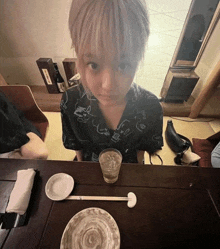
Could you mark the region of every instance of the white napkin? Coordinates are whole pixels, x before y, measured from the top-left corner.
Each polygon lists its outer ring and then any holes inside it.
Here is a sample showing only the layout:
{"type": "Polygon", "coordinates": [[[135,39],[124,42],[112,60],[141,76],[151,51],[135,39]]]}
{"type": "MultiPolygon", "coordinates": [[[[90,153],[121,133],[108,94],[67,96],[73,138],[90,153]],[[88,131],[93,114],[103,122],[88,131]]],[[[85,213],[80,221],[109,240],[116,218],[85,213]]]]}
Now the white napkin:
{"type": "Polygon", "coordinates": [[[22,215],[25,213],[28,206],[31,194],[31,192],[33,185],[34,179],[36,172],[32,169],[28,169],[26,170],[19,170],[17,173],[17,179],[15,183],[14,187],[11,193],[8,205],[6,209],[6,212],[11,213],[13,212],[22,215]]]}

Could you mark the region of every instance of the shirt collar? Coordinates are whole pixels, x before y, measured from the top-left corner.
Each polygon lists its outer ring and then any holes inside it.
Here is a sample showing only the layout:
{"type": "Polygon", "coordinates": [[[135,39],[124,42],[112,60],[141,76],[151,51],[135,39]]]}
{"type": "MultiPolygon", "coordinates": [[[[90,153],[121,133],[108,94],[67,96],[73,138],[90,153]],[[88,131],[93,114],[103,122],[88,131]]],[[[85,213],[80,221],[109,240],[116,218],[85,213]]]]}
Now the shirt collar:
{"type": "Polygon", "coordinates": [[[131,86],[126,96],[126,100],[128,101],[135,102],[138,100],[138,93],[137,84],[133,82],[131,85],[131,86]]]}

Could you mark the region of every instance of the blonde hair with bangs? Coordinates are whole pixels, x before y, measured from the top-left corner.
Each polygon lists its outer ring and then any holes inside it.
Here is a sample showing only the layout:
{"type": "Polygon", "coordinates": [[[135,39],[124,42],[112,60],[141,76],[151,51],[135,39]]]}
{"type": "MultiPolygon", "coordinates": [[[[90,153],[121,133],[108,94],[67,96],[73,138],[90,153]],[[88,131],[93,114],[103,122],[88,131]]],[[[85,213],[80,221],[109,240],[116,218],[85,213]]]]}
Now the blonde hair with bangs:
{"type": "Polygon", "coordinates": [[[149,35],[149,20],[145,2],[145,0],[73,0],[69,16],[69,26],[72,42],[72,46],[74,47],[78,57],[82,57],[87,51],[96,55],[104,51],[107,56],[112,56],[114,53],[119,59],[124,55],[129,56],[131,59],[135,57],[138,62],[144,57],[145,46],[149,35]]]}

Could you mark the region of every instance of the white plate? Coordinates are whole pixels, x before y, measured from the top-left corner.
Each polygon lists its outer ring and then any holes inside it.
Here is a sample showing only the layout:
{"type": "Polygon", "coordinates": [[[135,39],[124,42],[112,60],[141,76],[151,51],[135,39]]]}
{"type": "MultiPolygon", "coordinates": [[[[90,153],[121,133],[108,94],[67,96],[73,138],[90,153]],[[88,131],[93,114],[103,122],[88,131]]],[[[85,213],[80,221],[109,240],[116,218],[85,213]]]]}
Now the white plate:
{"type": "Polygon", "coordinates": [[[105,249],[120,249],[120,235],[119,230],[117,224],[114,219],[109,213],[102,209],[93,207],[94,208],[88,208],[81,211],[74,215],[68,223],[63,233],[60,246],[60,249],[98,249],[96,248],[105,249]]]}
{"type": "Polygon", "coordinates": [[[73,189],[74,185],[74,180],[70,175],[63,173],[59,173],[50,177],[45,187],[45,191],[48,198],[55,201],[59,201],[64,199],[69,196],[73,189]]]}

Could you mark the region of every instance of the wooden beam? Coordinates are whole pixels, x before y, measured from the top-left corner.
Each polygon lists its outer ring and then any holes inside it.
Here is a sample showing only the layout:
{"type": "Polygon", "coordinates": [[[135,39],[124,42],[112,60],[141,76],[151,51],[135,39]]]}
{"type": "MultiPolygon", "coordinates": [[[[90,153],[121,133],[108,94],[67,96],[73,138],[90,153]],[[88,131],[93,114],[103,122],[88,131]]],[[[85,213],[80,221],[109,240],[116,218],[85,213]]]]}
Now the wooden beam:
{"type": "Polygon", "coordinates": [[[189,118],[197,118],[200,113],[209,100],[220,83],[220,60],[219,60],[212,72],[210,74],[208,78],[207,82],[205,86],[202,90],[199,95],[194,102],[191,108],[191,112],[190,113],[189,118]]]}

